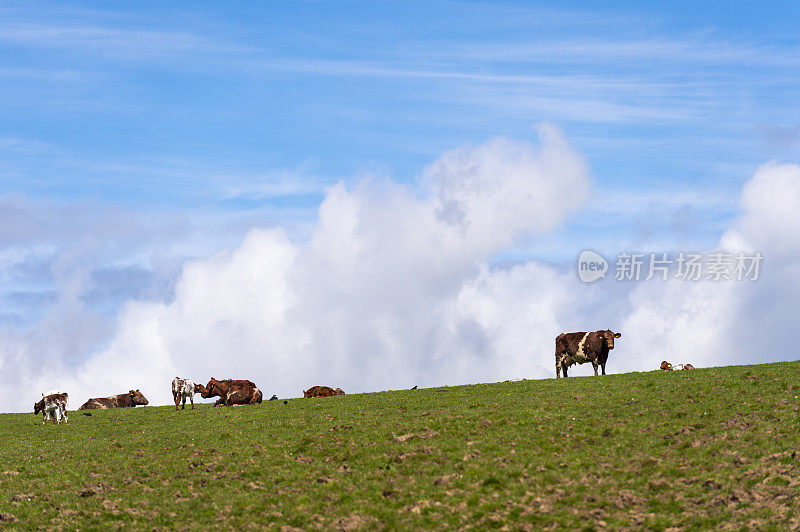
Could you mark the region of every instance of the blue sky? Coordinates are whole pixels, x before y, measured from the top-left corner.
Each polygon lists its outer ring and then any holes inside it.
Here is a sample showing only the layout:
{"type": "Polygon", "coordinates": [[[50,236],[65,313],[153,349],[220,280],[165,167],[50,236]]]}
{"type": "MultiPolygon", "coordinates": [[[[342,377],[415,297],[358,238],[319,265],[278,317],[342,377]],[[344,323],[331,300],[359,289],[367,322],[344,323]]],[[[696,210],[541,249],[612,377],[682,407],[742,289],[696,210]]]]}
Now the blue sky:
{"type": "Polygon", "coordinates": [[[535,260],[567,265],[586,247],[606,253],[706,249],[714,247],[736,214],[742,186],[763,162],[800,160],[800,4],[793,2],[698,3],[694,2],[296,2],[159,2],[130,3],[84,2],[4,2],[0,10],[0,329],[17,335],[38,334],[53,321],[68,330],[64,315],[81,315],[88,332],[76,341],[69,356],[79,359],[109,340],[121,306],[128,300],[169,301],[185,262],[236,247],[254,227],[283,227],[295,243],[310,238],[326,188],[340,182],[353,188],[367,176],[378,176],[425,194],[422,177],[427,166],[449,151],[503,137],[536,143],[538,124],[553,124],[585,160],[593,183],[590,199],[553,234],[517,234],[513,244],[498,251],[489,262],[501,266],[535,260]]]}

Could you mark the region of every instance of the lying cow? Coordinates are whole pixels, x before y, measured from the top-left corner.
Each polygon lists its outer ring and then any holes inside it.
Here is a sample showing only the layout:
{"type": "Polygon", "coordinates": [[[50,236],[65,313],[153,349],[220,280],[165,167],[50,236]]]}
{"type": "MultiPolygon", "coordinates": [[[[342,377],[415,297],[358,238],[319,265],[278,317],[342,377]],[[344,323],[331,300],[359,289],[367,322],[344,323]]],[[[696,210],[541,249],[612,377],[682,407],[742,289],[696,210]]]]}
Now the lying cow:
{"type": "Polygon", "coordinates": [[[227,406],[261,403],[263,394],[252,381],[246,380],[232,380],[230,379],[218,380],[212,377],[206,385],[201,393],[202,398],[208,398],[216,396],[220,397],[213,406],[227,406]]]}
{"type": "Polygon", "coordinates": [[[333,389],[333,388],[326,386],[314,386],[305,391],[304,389],[303,393],[305,398],[314,397],[327,397],[337,395],[345,395],[345,392],[340,388],[333,389]]]}
{"type": "Polygon", "coordinates": [[[596,377],[598,374],[598,366],[602,367],[602,374],[605,375],[605,367],[608,357],[609,351],[614,349],[614,338],[621,338],[621,333],[615,333],[610,330],[599,330],[594,332],[585,332],[563,333],[556,338],[555,361],[557,379],[559,378],[562,369],[566,379],[568,367],[574,364],[592,363],[596,377]]]}
{"type": "Polygon", "coordinates": [[[121,394],[109,397],[101,398],[91,398],[79,408],[79,410],[116,408],[127,407],[134,407],[138,405],[148,405],[149,403],[143,394],[138,390],[131,390],[126,394],[121,394]]]}
{"type": "Polygon", "coordinates": [[[38,402],[34,404],[34,414],[43,413],[43,425],[50,418],[54,424],[61,422],[62,417],[68,424],[67,409],[68,393],[55,393],[53,394],[42,394],[43,398],[38,402]]]}
{"type": "Polygon", "coordinates": [[[684,370],[692,370],[696,368],[690,363],[683,364],[679,364],[674,366],[670,363],[666,361],[662,361],[660,368],[661,370],[670,371],[675,370],[679,371],[684,370]]]}

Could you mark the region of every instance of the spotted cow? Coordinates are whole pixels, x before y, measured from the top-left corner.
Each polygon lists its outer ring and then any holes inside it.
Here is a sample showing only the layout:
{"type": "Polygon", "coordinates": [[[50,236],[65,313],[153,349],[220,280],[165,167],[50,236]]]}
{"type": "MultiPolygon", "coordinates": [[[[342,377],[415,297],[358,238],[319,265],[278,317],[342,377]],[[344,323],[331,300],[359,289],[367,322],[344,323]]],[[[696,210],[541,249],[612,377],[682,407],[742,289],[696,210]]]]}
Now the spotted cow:
{"type": "Polygon", "coordinates": [[[241,405],[261,403],[263,394],[253,382],[248,380],[234,380],[228,379],[218,380],[212,377],[203,389],[200,395],[204,398],[208,398],[218,396],[219,398],[213,406],[224,406],[241,405]]]}
{"type": "Polygon", "coordinates": [[[188,397],[190,401],[192,410],[194,406],[193,398],[195,393],[202,393],[204,388],[198,390],[198,386],[192,380],[175,377],[172,382],[172,392],[177,412],[179,403],[181,404],[181,409],[185,409],[185,403],[188,397]]]}
{"type": "Polygon", "coordinates": [[[80,407],[79,410],[102,409],[129,407],[134,407],[138,405],[148,405],[149,403],[143,394],[138,390],[131,390],[127,393],[103,398],[91,398],[80,407]]]}
{"type": "Polygon", "coordinates": [[[602,374],[605,375],[605,367],[608,357],[609,351],[614,349],[614,338],[621,338],[621,333],[615,333],[610,330],[600,330],[592,332],[584,332],[562,333],[555,340],[556,347],[555,354],[556,375],[559,379],[562,368],[566,379],[568,367],[574,364],[592,363],[595,376],[598,375],[598,366],[602,368],[602,374]]]}
{"type": "Polygon", "coordinates": [[[60,423],[62,418],[68,424],[67,409],[68,393],[54,393],[52,394],[43,395],[41,400],[34,404],[34,414],[43,413],[43,425],[50,418],[54,424],[60,423]]]}

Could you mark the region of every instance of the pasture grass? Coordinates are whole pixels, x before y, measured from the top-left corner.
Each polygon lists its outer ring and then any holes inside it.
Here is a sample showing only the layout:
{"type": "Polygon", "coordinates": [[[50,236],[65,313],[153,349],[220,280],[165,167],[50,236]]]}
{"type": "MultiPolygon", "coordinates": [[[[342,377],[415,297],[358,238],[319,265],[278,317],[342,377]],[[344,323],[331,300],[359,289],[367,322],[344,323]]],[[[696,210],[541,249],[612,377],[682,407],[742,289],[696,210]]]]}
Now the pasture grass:
{"type": "Polygon", "coordinates": [[[800,362],[761,365],[527,381],[349,395],[318,399],[293,399],[232,408],[198,405],[194,411],[162,407],[92,411],[91,418],[71,411],[69,425],[43,426],[34,414],[0,414],[0,521],[11,528],[262,529],[431,529],[468,527],[527,529],[560,528],[584,530],[619,528],[663,530],[672,527],[695,529],[783,529],[800,527],[800,420],[798,413],[800,362]]]}

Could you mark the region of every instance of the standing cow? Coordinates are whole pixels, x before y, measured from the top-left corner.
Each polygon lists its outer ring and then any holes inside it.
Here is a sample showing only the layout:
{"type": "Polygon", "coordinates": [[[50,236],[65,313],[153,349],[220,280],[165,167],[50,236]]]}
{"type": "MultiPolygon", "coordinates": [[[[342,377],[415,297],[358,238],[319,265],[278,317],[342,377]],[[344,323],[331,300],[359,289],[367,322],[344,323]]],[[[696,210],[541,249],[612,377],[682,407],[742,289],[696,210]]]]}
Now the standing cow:
{"type": "Polygon", "coordinates": [[[195,393],[201,393],[204,391],[204,387],[197,385],[192,380],[175,377],[172,382],[172,392],[177,412],[179,410],[178,405],[181,404],[181,409],[185,409],[185,404],[187,397],[190,399],[191,405],[191,409],[194,409],[193,397],[195,393]]]}
{"type": "Polygon", "coordinates": [[[246,380],[234,380],[228,379],[218,380],[212,377],[201,393],[202,398],[208,398],[216,396],[220,397],[213,406],[226,406],[261,403],[262,401],[262,393],[252,381],[246,380]]]}
{"type": "Polygon", "coordinates": [[[48,395],[42,394],[43,398],[38,402],[34,404],[34,414],[43,413],[43,424],[52,417],[52,422],[55,424],[61,422],[62,417],[68,424],[67,409],[68,393],[53,393],[48,395]]]}
{"type": "Polygon", "coordinates": [[[121,394],[109,397],[101,398],[91,398],[79,408],[79,410],[96,409],[104,409],[126,407],[134,407],[138,405],[148,405],[149,403],[143,394],[138,390],[131,390],[126,394],[121,394]]]}
{"type": "Polygon", "coordinates": [[[600,330],[593,332],[562,333],[556,339],[555,359],[556,375],[559,379],[562,368],[566,379],[568,367],[574,364],[592,363],[596,377],[598,374],[598,366],[602,367],[602,374],[605,375],[605,367],[608,357],[609,351],[614,349],[614,339],[622,337],[620,333],[615,333],[610,330],[600,330]]]}

